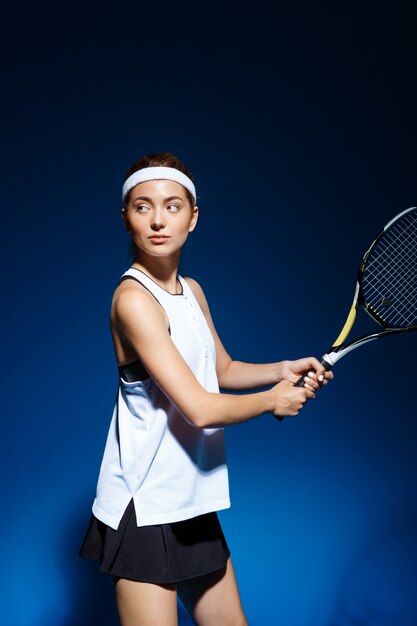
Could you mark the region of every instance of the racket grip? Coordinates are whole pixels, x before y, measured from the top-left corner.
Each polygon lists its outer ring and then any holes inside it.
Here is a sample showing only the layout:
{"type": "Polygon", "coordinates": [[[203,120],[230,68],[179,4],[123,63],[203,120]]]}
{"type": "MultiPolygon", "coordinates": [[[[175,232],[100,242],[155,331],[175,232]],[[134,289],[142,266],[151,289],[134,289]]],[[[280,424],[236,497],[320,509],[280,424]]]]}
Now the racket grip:
{"type": "MultiPolygon", "coordinates": [[[[305,376],[312,372],[314,373],[316,371],[313,369],[311,369],[300,377],[298,381],[293,386],[300,387],[304,386],[304,380],[305,376]]],[[[332,369],[332,365],[324,357],[320,357],[319,361],[324,367],[326,371],[330,371],[332,369]]]]}
{"type": "MultiPolygon", "coordinates": [[[[319,359],[319,361],[324,367],[326,371],[330,371],[333,366],[324,356],[319,359]]],[[[298,387],[302,387],[304,384],[304,379],[308,372],[304,373],[299,379],[294,385],[294,386],[298,387]]],[[[276,419],[280,422],[284,420],[284,416],[275,416],[276,419]]],[[[312,369],[308,371],[311,372],[316,372],[314,371],[316,370],[312,369]]],[[[320,386],[322,385],[319,382],[320,386]]]]}

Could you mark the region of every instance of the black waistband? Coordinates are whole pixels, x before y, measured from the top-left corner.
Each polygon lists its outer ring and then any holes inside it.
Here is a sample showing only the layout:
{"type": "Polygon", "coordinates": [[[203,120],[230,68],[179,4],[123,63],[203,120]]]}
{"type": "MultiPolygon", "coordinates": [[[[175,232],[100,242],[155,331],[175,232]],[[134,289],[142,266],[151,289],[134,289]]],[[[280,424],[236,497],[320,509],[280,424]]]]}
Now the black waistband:
{"type": "Polygon", "coordinates": [[[150,377],[148,372],[139,359],[135,360],[135,361],[118,367],[119,375],[124,380],[127,382],[132,382],[141,381],[150,377]]]}

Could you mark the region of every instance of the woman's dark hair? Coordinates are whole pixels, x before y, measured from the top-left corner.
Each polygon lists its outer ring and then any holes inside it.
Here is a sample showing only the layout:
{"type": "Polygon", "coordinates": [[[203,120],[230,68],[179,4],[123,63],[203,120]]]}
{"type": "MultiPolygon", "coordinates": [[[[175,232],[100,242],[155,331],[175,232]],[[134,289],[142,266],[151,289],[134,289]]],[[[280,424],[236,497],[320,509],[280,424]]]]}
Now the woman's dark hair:
{"type": "MultiPolygon", "coordinates": [[[[167,152],[158,152],[143,156],[140,159],[133,163],[126,173],[123,182],[124,182],[135,172],[148,167],[156,167],[161,166],[174,168],[182,172],[192,180],[195,180],[191,173],[175,155],[167,152]]],[[[191,193],[186,188],[185,190],[186,196],[190,203],[190,206],[193,207],[195,203],[191,193]]],[[[124,200],[124,207],[128,204],[131,192],[129,191],[124,200]]]]}

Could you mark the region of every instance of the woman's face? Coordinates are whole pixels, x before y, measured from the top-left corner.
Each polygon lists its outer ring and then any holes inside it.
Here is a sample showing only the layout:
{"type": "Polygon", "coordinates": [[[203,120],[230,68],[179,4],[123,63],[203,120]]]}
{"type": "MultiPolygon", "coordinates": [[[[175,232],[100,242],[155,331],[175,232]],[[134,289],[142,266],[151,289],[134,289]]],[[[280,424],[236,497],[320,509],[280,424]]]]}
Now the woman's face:
{"type": "Polygon", "coordinates": [[[191,207],[185,191],[181,184],[168,180],[153,180],[139,184],[131,190],[129,201],[126,207],[122,209],[122,215],[127,231],[131,233],[132,239],[138,249],[151,256],[165,256],[179,251],[184,244],[189,234],[195,227],[198,215],[198,207],[191,207]]]}

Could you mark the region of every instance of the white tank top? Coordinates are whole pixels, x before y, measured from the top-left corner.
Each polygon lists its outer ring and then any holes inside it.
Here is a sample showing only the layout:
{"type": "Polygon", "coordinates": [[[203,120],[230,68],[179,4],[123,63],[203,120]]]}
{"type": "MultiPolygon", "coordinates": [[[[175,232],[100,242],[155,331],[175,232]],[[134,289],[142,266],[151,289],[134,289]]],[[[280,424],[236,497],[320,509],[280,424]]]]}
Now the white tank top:
{"type": "MultiPolygon", "coordinates": [[[[189,424],[178,410],[151,378],[135,382],[127,382],[120,376],[118,392],[102,461],[92,514],[115,530],[129,502],[133,498],[138,526],[175,522],[230,507],[229,491],[223,428],[198,428],[189,424]]],[[[183,289],[182,294],[170,294],[141,271],[131,268],[123,276],[130,276],[138,280],[151,292],[164,309],[168,317],[172,340],[202,386],[209,392],[219,392],[215,364],[215,348],[212,336],[200,307],[187,283],[182,277],[178,277],[183,289]]]]}

